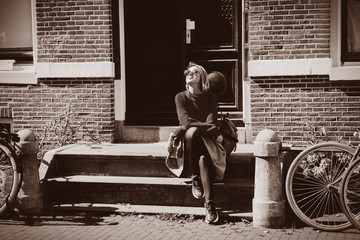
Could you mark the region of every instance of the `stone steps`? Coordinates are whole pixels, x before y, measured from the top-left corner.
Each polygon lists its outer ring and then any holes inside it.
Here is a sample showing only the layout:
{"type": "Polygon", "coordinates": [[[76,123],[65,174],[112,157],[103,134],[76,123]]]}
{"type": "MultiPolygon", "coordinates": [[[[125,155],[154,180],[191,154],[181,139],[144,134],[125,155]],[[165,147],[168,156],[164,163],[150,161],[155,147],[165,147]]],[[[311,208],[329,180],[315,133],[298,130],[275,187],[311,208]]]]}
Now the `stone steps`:
{"type": "MultiPolygon", "coordinates": [[[[167,155],[164,142],[151,143],[103,144],[75,144],[50,151],[45,155],[44,160],[39,169],[40,177],[44,191],[45,206],[49,209],[62,204],[79,204],[83,203],[98,204],[115,204],[157,206],[164,206],[203,207],[204,199],[195,199],[191,193],[191,186],[190,175],[185,171],[181,178],[175,177],[166,167],[164,162],[167,155]]],[[[214,184],[215,199],[217,207],[232,212],[251,212],[254,184],[254,168],[253,145],[249,144],[238,144],[236,152],[232,153],[228,160],[227,170],[223,181],[214,184]]]]}
{"type": "MultiPolygon", "coordinates": [[[[65,203],[82,203],[86,202],[99,203],[119,203],[135,205],[184,206],[201,207],[204,203],[204,199],[195,199],[191,193],[191,178],[166,178],[144,177],[129,177],[107,176],[73,175],[47,179],[45,199],[46,199],[46,205],[53,205],[65,203]]],[[[253,194],[253,181],[242,179],[232,179],[214,184],[215,199],[217,206],[222,209],[233,210],[251,211],[251,201],[253,194]]]]}
{"type": "MultiPolygon", "coordinates": [[[[155,177],[175,177],[167,168],[165,164],[167,153],[164,142],[159,143],[125,144],[80,144],[70,145],[62,149],[56,149],[48,155],[56,154],[51,158],[51,167],[44,167],[46,172],[39,178],[47,178],[56,176],[84,174],[93,175],[124,176],[155,177]]],[[[253,145],[248,144],[238,144],[236,152],[233,152],[227,160],[227,169],[225,175],[226,178],[253,178],[254,174],[254,158],[252,152],[253,145]]]]}

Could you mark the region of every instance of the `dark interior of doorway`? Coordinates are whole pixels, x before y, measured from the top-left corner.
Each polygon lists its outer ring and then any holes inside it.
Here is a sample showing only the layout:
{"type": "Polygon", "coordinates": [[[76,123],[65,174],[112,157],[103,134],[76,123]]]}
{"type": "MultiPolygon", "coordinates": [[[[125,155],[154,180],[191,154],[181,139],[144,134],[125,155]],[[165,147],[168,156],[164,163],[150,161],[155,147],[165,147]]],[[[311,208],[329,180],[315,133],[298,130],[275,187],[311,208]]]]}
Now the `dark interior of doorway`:
{"type": "Polygon", "coordinates": [[[135,1],[131,0],[124,0],[125,24],[125,39],[126,81],[126,125],[178,125],[174,100],[176,94],[184,89],[184,82],[183,71],[184,67],[183,54],[183,39],[184,23],[182,15],[182,4],[180,0],[154,0],[150,1],[146,0],[135,1]]]}

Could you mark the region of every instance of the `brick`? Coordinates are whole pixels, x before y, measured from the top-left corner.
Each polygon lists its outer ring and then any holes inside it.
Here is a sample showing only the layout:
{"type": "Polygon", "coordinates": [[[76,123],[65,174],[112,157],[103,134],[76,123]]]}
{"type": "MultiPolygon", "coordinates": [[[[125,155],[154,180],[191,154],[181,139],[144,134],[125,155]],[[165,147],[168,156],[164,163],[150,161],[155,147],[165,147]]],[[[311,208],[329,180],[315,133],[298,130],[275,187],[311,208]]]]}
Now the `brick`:
{"type": "Polygon", "coordinates": [[[330,82],[327,77],[321,76],[302,76],[298,77],[283,77],[259,78],[254,78],[251,84],[252,93],[261,85],[261,97],[264,101],[258,101],[254,99],[259,95],[253,93],[251,101],[252,111],[252,124],[254,126],[254,133],[256,136],[257,126],[262,129],[266,126],[274,127],[283,137],[283,141],[294,144],[295,142],[304,144],[307,138],[302,135],[294,137],[291,128],[301,125],[305,125],[305,121],[313,122],[320,126],[337,126],[331,130],[333,134],[341,132],[344,136],[344,141],[350,141],[352,133],[356,127],[360,125],[360,108],[358,104],[360,94],[359,81],[351,82],[353,81],[337,83],[330,82]],[[272,103],[268,109],[263,103],[272,103]]]}
{"type": "Polygon", "coordinates": [[[250,60],[273,59],[281,59],[314,58],[329,57],[330,53],[330,47],[329,42],[330,34],[330,6],[329,1],[321,2],[308,2],[307,5],[301,4],[297,1],[272,1],[268,0],[261,3],[250,1],[249,10],[249,35],[252,36],[256,35],[256,38],[250,37],[250,60]],[[296,43],[294,44],[303,46],[310,51],[299,51],[285,52],[286,49],[292,49],[292,43],[287,41],[291,39],[297,40],[301,39],[306,40],[316,40],[313,42],[309,41],[305,41],[300,44],[296,43]],[[277,44],[282,47],[278,51],[266,52],[269,44],[268,40],[273,39],[275,37],[279,40],[277,44]],[[326,39],[327,45],[313,45],[322,39],[326,39]],[[310,29],[314,32],[302,32],[307,29],[310,29]],[[268,41],[253,41],[257,39],[264,39],[268,41]],[[316,52],[321,48],[322,52],[316,52]],[[293,30],[290,32],[283,30],[293,30]],[[263,6],[272,6],[266,8],[263,6]],[[300,31],[293,31],[296,29],[300,31]]]}
{"type": "MultiPolygon", "coordinates": [[[[96,47],[100,54],[92,55],[86,54],[73,57],[74,53],[64,50],[67,48],[77,49],[81,50],[84,46],[80,45],[85,43],[81,41],[77,42],[75,40],[79,38],[85,39],[98,38],[99,35],[106,35],[108,39],[112,38],[110,29],[111,29],[111,0],[97,1],[88,1],[86,0],[73,2],[73,1],[68,2],[51,0],[53,1],[37,2],[36,15],[37,16],[38,36],[46,36],[47,39],[43,38],[38,41],[38,47],[40,50],[38,56],[38,62],[67,62],[104,61],[112,61],[112,44],[111,40],[108,44],[100,44],[96,47]],[[66,41],[60,42],[55,39],[55,35],[67,33],[66,41]],[[98,19],[101,16],[102,21],[86,21],[90,19],[98,19]],[[96,32],[97,29],[102,30],[102,32],[96,32]],[[53,40],[50,36],[54,36],[53,40]],[[84,29],[84,31],[80,30],[78,29],[84,29]],[[100,53],[106,53],[102,55],[100,53]]],[[[94,48],[90,50],[96,52],[94,48]]]]}

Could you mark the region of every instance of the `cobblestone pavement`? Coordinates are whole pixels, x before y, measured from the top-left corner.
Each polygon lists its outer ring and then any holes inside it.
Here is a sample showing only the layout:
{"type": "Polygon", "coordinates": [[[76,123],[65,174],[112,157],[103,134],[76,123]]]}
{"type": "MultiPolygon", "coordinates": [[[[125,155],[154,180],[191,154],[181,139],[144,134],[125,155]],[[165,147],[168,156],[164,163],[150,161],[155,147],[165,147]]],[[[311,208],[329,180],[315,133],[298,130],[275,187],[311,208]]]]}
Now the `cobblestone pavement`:
{"type": "Polygon", "coordinates": [[[28,220],[22,218],[0,219],[0,240],[4,239],[8,240],[13,239],[18,240],[23,239],[30,240],[45,239],[43,240],[82,239],[90,240],[95,239],[99,240],[112,239],[128,239],[153,240],[162,239],[166,240],[187,239],[202,239],[206,240],[211,239],[230,239],[281,240],[285,239],[298,240],[317,240],[360,239],[360,231],[355,229],[351,229],[341,232],[326,232],[315,230],[309,227],[276,229],[261,229],[252,227],[251,223],[245,220],[234,222],[230,220],[223,220],[216,225],[208,225],[202,219],[191,216],[159,215],[126,214],[115,214],[109,215],[91,214],[87,214],[46,216],[39,217],[28,220]]]}

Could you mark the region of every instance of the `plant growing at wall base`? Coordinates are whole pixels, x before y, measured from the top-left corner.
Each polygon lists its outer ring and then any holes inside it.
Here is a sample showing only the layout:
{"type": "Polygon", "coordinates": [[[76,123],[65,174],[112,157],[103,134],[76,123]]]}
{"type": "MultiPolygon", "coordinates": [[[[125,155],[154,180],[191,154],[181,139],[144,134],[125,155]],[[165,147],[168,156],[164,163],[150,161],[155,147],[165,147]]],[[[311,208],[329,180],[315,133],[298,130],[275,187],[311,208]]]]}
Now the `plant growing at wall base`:
{"type": "MultiPolygon", "coordinates": [[[[307,121],[305,123],[305,130],[307,130],[308,131],[303,131],[303,135],[306,140],[307,138],[307,142],[312,145],[320,142],[324,142],[329,141],[330,137],[325,127],[324,126],[316,127],[315,124],[307,121]]],[[[340,142],[343,140],[343,136],[334,136],[336,141],[339,142],[340,142]]]]}
{"type": "MultiPolygon", "coordinates": [[[[46,142],[50,142],[55,147],[60,147],[78,142],[80,140],[78,136],[80,134],[85,135],[89,138],[90,142],[96,143],[100,143],[100,141],[97,137],[93,135],[89,129],[81,122],[75,122],[73,110],[70,104],[65,109],[64,113],[60,114],[59,117],[49,122],[43,129],[43,134],[39,139],[39,154],[42,156],[44,148],[46,142]]],[[[41,159],[41,156],[38,158],[41,159]]]]}

